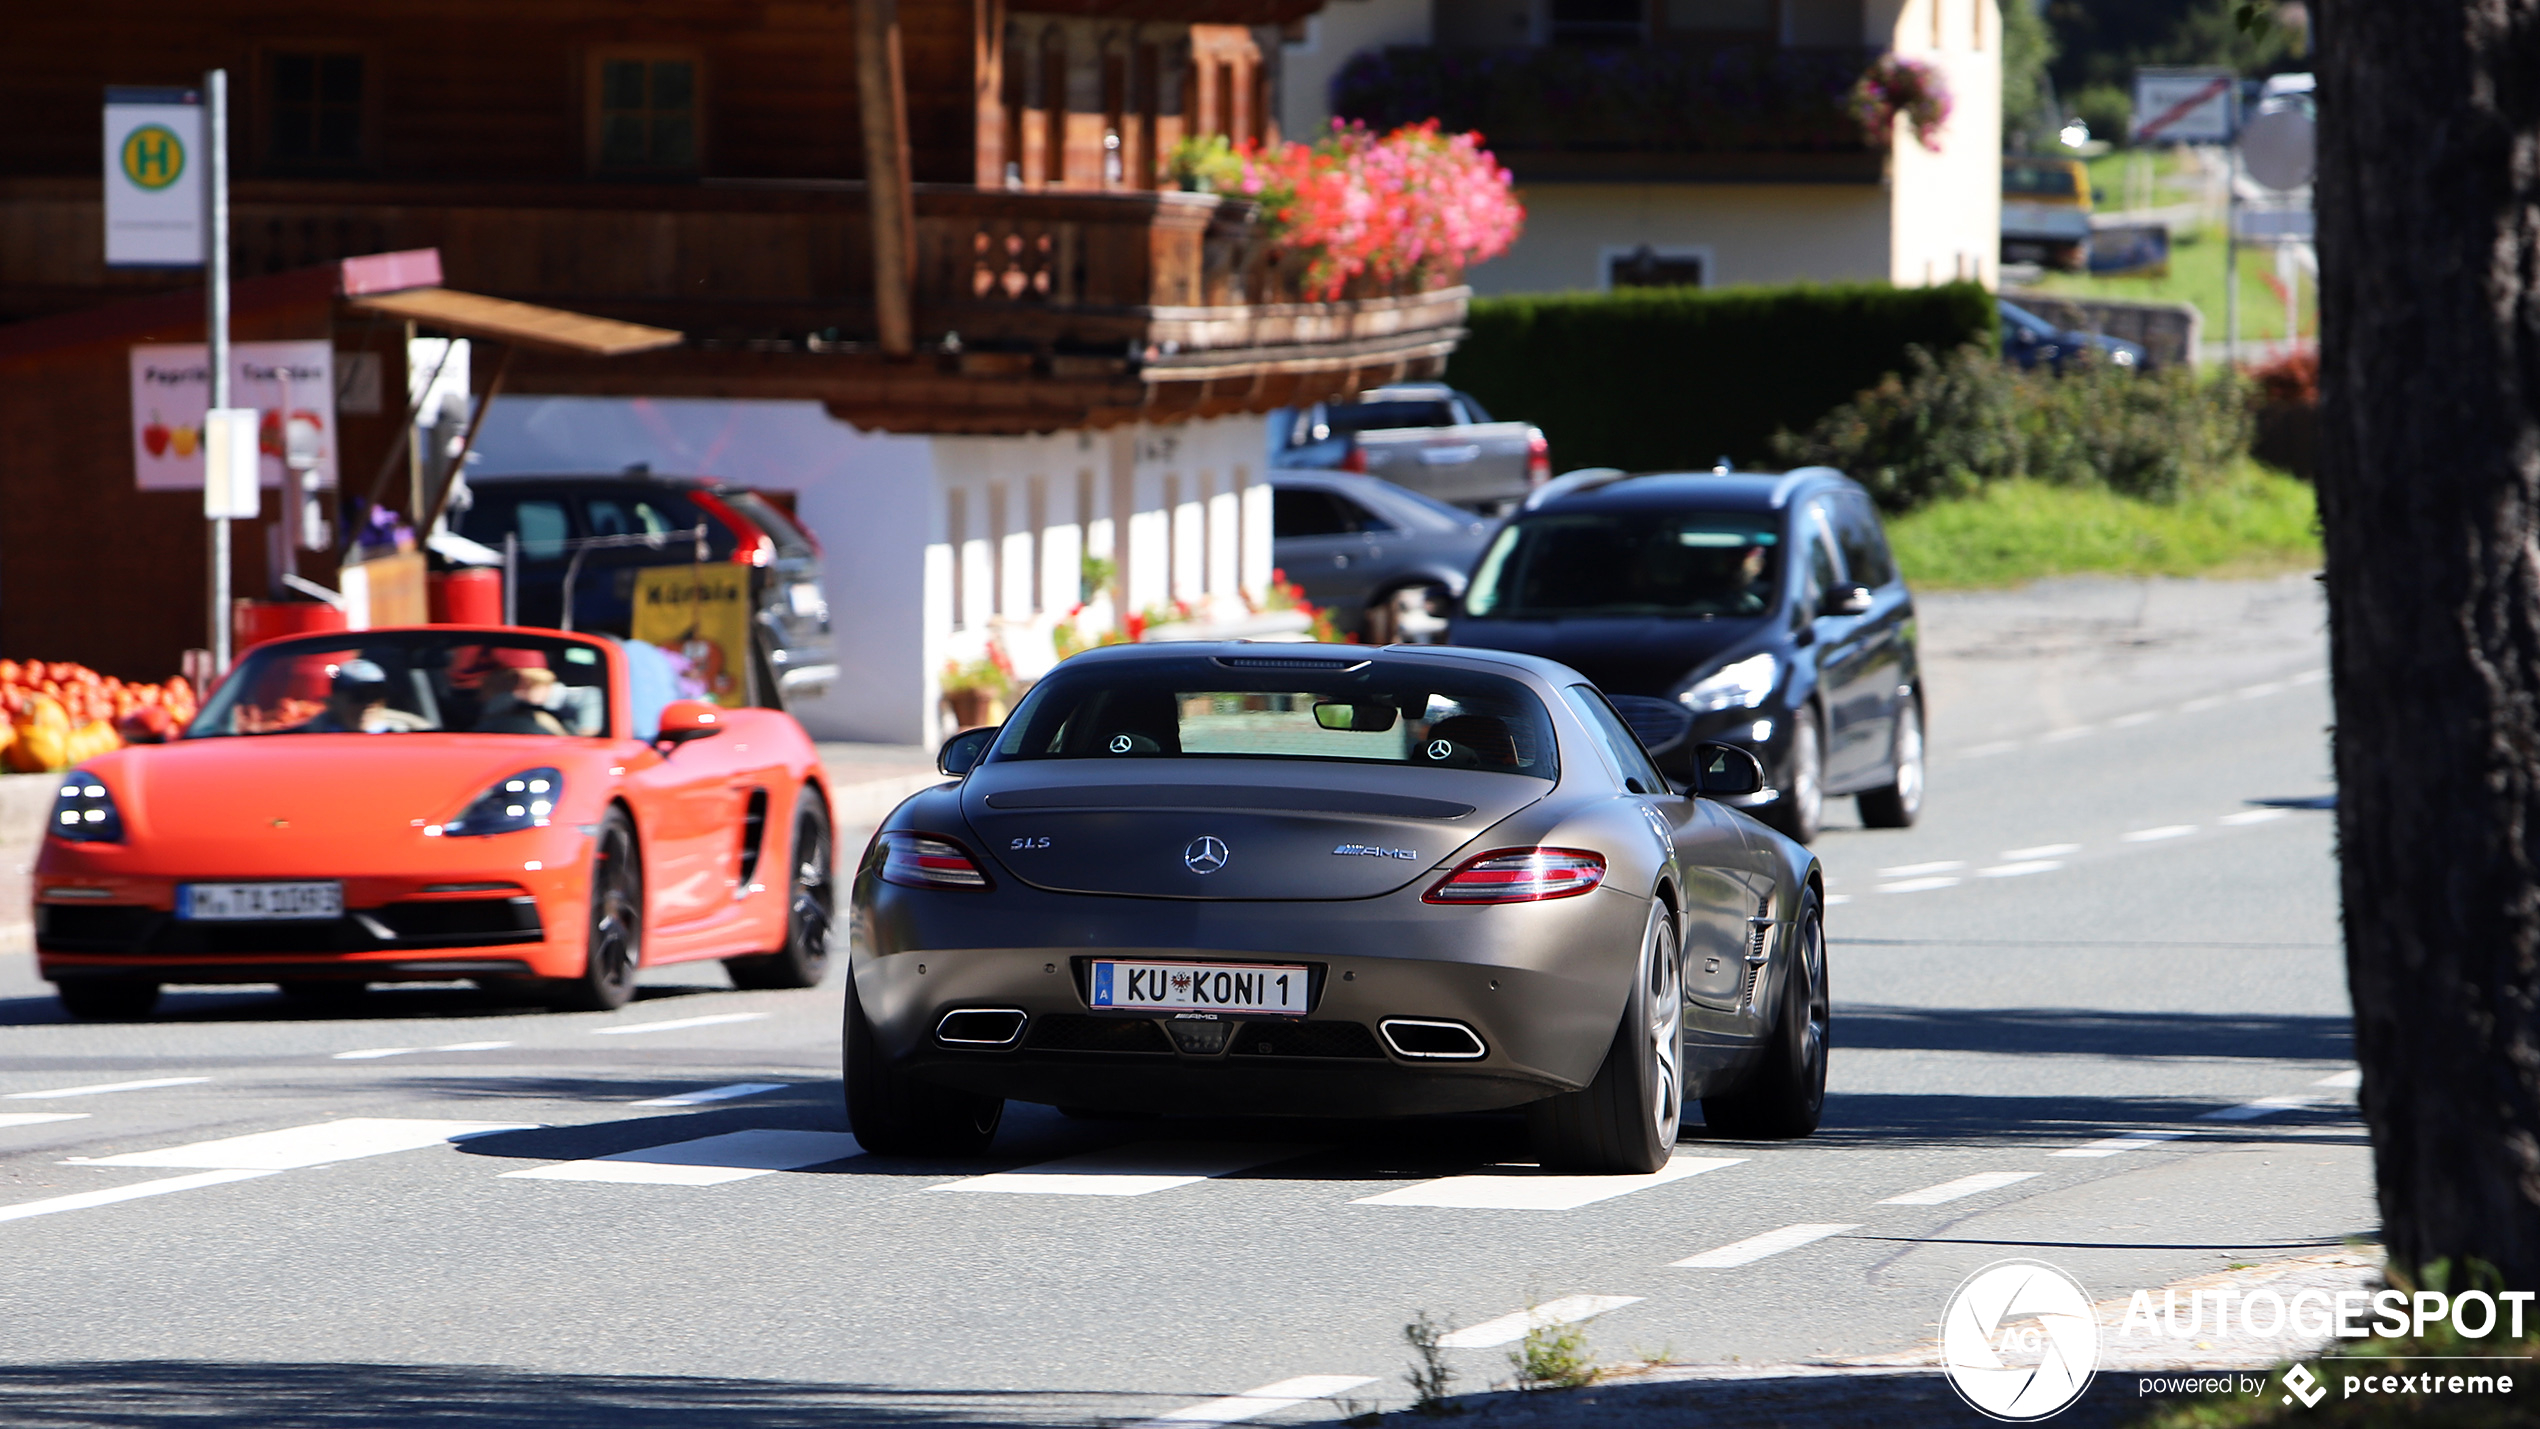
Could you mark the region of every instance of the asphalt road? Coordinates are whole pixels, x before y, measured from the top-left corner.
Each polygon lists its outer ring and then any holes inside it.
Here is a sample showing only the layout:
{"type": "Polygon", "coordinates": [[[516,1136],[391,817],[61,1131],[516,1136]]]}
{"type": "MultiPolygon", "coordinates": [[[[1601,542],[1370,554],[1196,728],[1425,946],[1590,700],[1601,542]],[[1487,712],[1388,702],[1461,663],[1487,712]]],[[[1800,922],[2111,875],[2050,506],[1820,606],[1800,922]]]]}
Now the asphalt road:
{"type": "MultiPolygon", "coordinates": [[[[1513,1117],[1402,1124],[1075,1120],[1017,1105],[990,1158],[938,1164],[857,1154],[836,1081],[837,992],[732,992],[716,968],[659,970],[623,1012],[568,1016],[500,1004],[461,987],[380,991],[348,1016],[308,1015],[262,989],[174,991],[149,1025],[67,1024],[23,956],[0,963],[0,1425],[793,1425],[1135,1422],[1256,1389],[1273,1393],[1185,1417],[1291,1422],[1404,1405],[1402,1325],[1426,1311],[1474,1342],[1445,1352],[1467,1390],[1508,1378],[1506,1349],[1528,1310],[1577,1315],[1597,1356],[1743,1366],[1829,1363],[1915,1351],[1965,1274],[2007,1254],[2053,1260],[2104,1299],[2245,1263],[2309,1255],[2375,1231],[2368,1151],[2352,1113],[2346,993],[2337,943],[2318,606],[2306,582],[2090,586],[1925,602],[1935,694],[1931,809],[1914,831],[1828,830],[1836,1051],[1824,1130],[1790,1145],[1687,1138],[1669,1174],[1594,1183],[1529,1175],[1513,1117]]],[[[1884,1419],[1976,1423],[1945,1396],[1890,1398],[1884,1419]]]]}

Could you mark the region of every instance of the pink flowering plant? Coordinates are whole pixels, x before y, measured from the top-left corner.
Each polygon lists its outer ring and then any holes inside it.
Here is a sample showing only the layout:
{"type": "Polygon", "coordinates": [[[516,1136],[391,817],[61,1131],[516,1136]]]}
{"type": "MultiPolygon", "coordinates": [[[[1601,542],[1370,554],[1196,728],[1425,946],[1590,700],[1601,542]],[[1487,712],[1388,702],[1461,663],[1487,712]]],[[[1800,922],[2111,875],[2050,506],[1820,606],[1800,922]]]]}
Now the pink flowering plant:
{"type": "Polygon", "coordinates": [[[1301,263],[1300,289],[1309,300],[1330,301],[1355,288],[1384,290],[1445,280],[1506,250],[1517,236],[1525,216],[1513,193],[1511,178],[1473,133],[1445,134],[1434,120],[1378,134],[1362,124],[1336,122],[1331,132],[1313,144],[1232,147],[1220,137],[1186,141],[1172,154],[1172,169],[1185,185],[1257,202],[1271,244],[1301,263]]]}
{"type": "Polygon", "coordinates": [[[1873,145],[1885,145],[1896,121],[1901,116],[1910,124],[1916,139],[1928,152],[1940,150],[1940,133],[1952,111],[1953,102],[1943,75],[1929,62],[1888,53],[1875,60],[1856,83],[1851,96],[1851,107],[1873,145]]]}

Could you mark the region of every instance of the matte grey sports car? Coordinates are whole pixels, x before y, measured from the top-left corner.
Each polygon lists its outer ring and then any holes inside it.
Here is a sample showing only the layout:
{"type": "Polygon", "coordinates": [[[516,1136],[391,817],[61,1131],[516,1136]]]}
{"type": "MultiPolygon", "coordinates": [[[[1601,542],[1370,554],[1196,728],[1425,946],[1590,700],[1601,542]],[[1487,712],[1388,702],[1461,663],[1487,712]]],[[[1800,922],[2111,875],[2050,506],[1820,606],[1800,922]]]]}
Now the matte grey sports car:
{"type": "MultiPolygon", "coordinates": [[[[1501,651],[1236,644],[1109,647],[1070,658],[1032,689],[1001,728],[956,735],[940,758],[956,782],[916,794],[890,814],[854,881],[843,1060],[852,1129],[873,1152],[970,1152],[990,1143],[1007,1098],[1092,1110],[1331,1116],[1404,1115],[1526,1107],[1541,1162],[1582,1171],[1653,1172],[1669,1157],[1688,1096],[1716,1134],[1791,1137],[1813,1131],[1823,1102],[1829,1012],[1821,872],[1808,850],[1720,803],[1672,788],[1598,690],[1560,663],[1501,651]]],[[[1751,754],[1714,745],[1694,765],[1704,793],[1750,795],[1763,777],[1751,754]]]]}

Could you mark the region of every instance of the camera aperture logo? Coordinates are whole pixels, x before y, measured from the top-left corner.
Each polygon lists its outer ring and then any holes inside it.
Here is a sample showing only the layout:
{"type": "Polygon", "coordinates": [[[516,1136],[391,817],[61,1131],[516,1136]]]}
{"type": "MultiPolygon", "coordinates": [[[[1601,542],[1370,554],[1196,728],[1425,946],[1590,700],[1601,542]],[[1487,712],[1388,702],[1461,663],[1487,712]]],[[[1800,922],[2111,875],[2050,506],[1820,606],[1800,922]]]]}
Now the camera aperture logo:
{"type": "Polygon", "coordinates": [[[2099,1331],[2090,1297],[2074,1279],[2056,1267],[2034,1260],[2012,1259],[1985,1266],[1959,1285],[1943,1313],[1941,1355],[1951,1386],[1977,1411],[2000,1421],[2023,1422],[2048,1418],[2072,1404],[2087,1389],[2099,1359],[2099,1331]]]}

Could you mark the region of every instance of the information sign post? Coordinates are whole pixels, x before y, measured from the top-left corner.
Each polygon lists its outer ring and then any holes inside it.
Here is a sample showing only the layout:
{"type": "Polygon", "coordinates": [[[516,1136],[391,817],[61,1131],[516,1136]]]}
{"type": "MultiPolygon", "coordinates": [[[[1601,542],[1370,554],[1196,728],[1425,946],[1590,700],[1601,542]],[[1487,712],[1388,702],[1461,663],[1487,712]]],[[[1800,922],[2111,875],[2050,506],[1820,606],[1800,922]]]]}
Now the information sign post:
{"type": "MultiPolygon", "coordinates": [[[[226,71],[214,68],[204,78],[204,167],[206,278],[206,333],[210,408],[217,412],[230,410],[230,323],[226,71]]],[[[209,641],[215,673],[225,675],[231,661],[231,497],[207,466],[206,503],[210,527],[209,641]]],[[[246,492],[252,500],[258,491],[252,461],[247,464],[246,492]]]]}

